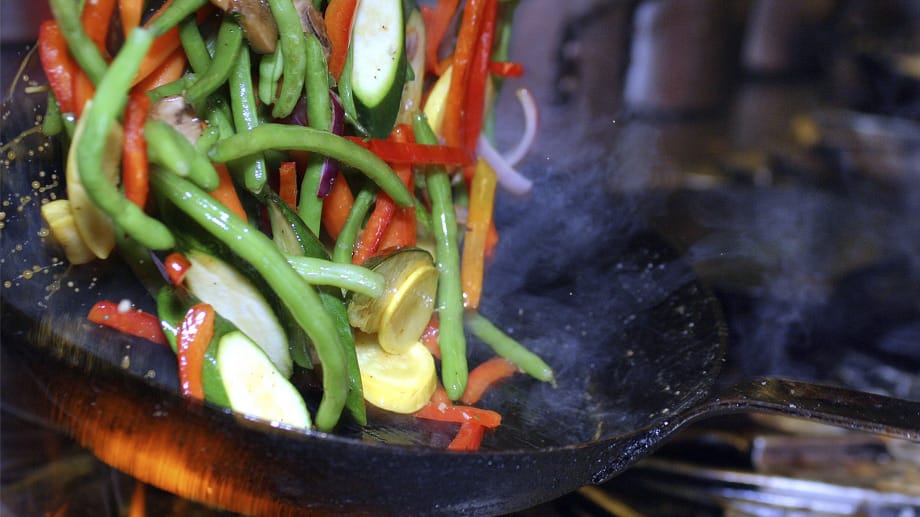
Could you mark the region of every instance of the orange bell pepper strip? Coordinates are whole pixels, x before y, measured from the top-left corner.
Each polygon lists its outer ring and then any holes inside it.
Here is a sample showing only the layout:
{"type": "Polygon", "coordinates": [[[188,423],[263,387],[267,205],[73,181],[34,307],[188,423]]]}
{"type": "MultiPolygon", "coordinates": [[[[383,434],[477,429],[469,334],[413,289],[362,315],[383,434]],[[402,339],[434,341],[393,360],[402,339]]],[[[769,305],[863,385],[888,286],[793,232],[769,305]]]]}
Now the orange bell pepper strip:
{"type": "Polygon", "coordinates": [[[447,397],[446,392],[443,387],[439,386],[429,402],[413,415],[418,418],[437,421],[458,423],[473,422],[488,428],[496,428],[501,424],[502,416],[494,411],[470,406],[453,404],[447,397]]]}
{"type": "Polygon", "coordinates": [[[337,176],[330,192],[323,201],[322,214],[321,218],[322,226],[332,239],[337,239],[346,221],[354,203],[354,198],[347,181],[342,172],[338,172],[337,176]]]}
{"type": "Polygon", "coordinates": [[[439,75],[443,72],[438,67],[439,60],[438,51],[450,25],[450,21],[454,16],[458,7],[459,0],[439,0],[435,8],[433,10],[427,6],[422,6],[422,13],[426,28],[426,56],[425,60],[427,68],[432,72],[439,75]]]}
{"type": "Polygon", "coordinates": [[[480,448],[484,433],[485,428],[483,425],[470,421],[462,423],[457,434],[447,447],[448,450],[467,451],[476,451],[480,448]]]}
{"type": "Polygon", "coordinates": [[[41,64],[50,87],[59,105],[61,112],[66,113],[74,113],[75,109],[74,90],[74,78],[79,67],[69,54],[66,41],[57,23],[51,19],[42,23],[39,28],[38,51],[41,64]]]}
{"type": "Polygon", "coordinates": [[[172,53],[179,49],[181,44],[177,27],[174,27],[154,40],[148,52],[140,64],[139,69],[131,85],[136,85],[141,82],[157,69],[161,64],[167,60],[172,53]]]}
{"type": "Polygon", "coordinates": [[[462,403],[471,405],[477,403],[488,389],[495,384],[509,377],[518,372],[518,367],[505,358],[496,356],[480,364],[470,371],[466,388],[460,400],[462,403]]]}
{"type": "Polygon", "coordinates": [[[120,310],[119,303],[107,300],[103,300],[96,303],[89,312],[87,317],[90,322],[110,327],[127,334],[146,339],[154,343],[164,345],[168,344],[157,316],[132,307],[125,310],[120,310]]]}
{"type": "Polygon", "coordinates": [[[149,163],[147,153],[147,146],[144,134],[144,128],[149,112],[151,101],[147,94],[142,91],[132,93],[129,97],[124,116],[124,132],[122,162],[122,181],[126,198],[142,209],[146,206],[149,190],[149,163]]]}
{"type": "Polygon", "coordinates": [[[206,351],[214,334],[215,311],[210,304],[200,303],[191,307],[186,314],[179,328],[177,335],[177,355],[180,386],[183,395],[202,400],[204,399],[204,391],[202,373],[206,351]]]}
{"type": "Polygon", "coordinates": [[[230,174],[225,164],[221,163],[212,163],[218,174],[219,183],[217,188],[210,192],[211,196],[222,204],[232,212],[243,219],[244,221],[248,221],[248,216],[242,205],[241,201],[234,185],[230,174]]]}
{"type": "Polygon", "coordinates": [[[478,309],[483,286],[484,267],[489,230],[492,225],[497,178],[496,174],[484,160],[480,159],[477,164],[475,173],[470,186],[469,210],[461,258],[461,284],[463,288],[464,306],[469,309],[478,309]]]}
{"type": "Polygon", "coordinates": [[[142,91],[148,91],[177,80],[182,76],[186,68],[187,62],[186,54],[182,48],[177,48],[172,54],[145,78],[136,84],[135,90],[142,91]]]}
{"type": "Polygon", "coordinates": [[[391,222],[395,212],[396,204],[386,193],[379,191],[376,196],[375,206],[355,245],[352,262],[358,265],[362,264],[378,251],[382,236],[391,222]]]}
{"type": "Polygon", "coordinates": [[[108,56],[107,41],[112,17],[115,7],[115,0],[92,0],[85,3],[81,16],[81,22],[87,35],[91,41],[93,41],[103,56],[108,56]]]}
{"type": "Polygon", "coordinates": [[[297,182],[297,166],[294,161],[281,163],[279,170],[279,198],[291,207],[296,210],[298,189],[297,182]]]}
{"type": "Polygon", "coordinates": [[[453,56],[453,67],[447,96],[442,125],[442,134],[447,145],[457,147],[464,145],[462,129],[464,121],[463,108],[468,104],[466,100],[470,66],[475,52],[480,33],[486,5],[486,0],[469,0],[464,8],[456,46],[453,56]]]}
{"type": "Polygon", "coordinates": [[[327,34],[329,38],[330,48],[329,60],[328,64],[330,73],[338,80],[343,70],[347,56],[353,17],[357,4],[357,0],[330,0],[325,10],[324,17],[327,34]]]}

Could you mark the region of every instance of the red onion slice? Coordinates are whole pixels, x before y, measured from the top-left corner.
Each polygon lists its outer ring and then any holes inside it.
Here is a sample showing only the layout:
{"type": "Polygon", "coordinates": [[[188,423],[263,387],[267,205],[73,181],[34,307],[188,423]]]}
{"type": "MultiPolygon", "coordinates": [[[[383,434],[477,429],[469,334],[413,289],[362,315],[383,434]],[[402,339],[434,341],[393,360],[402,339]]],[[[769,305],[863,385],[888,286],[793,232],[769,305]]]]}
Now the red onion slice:
{"type": "Polygon", "coordinates": [[[498,183],[507,190],[515,194],[526,194],[532,187],[532,181],[522,175],[509,164],[502,155],[497,152],[485,136],[480,135],[477,146],[477,151],[480,157],[484,159],[493,169],[496,173],[498,183]]]}
{"type": "MultiPolygon", "coordinates": [[[[338,161],[327,157],[324,159],[317,191],[317,198],[324,198],[329,195],[332,189],[340,167],[338,161]]],[[[342,105],[337,96],[330,92],[330,96],[333,115],[330,130],[333,134],[340,136],[344,135],[344,110],[342,105]]]]}

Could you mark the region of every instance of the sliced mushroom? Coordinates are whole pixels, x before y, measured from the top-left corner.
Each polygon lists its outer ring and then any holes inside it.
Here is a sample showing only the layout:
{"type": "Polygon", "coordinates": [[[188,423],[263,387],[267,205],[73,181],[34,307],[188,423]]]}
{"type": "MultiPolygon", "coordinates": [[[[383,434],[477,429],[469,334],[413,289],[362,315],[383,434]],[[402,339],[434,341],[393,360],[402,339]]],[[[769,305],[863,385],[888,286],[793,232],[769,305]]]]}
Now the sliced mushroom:
{"type": "Polygon", "coordinates": [[[301,24],[305,33],[311,33],[315,35],[323,48],[326,58],[328,59],[330,44],[323,15],[318,9],[316,9],[312,0],[293,0],[293,4],[295,8],[300,15],[301,24]]]}
{"type": "Polygon", "coordinates": [[[259,53],[271,53],[275,50],[278,38],[278,28],[267,2],[260,0],[211,0],[212,4],[224,11],[235,16],[241,27],[252,49],[259,53]]]}
{"type": "Polygon", "coordinates": [[[179,95],[175,95],[162,98],[151,107],[150,117],[160,120],[167,123],[172,126],[185,136],[193,145],[203,133],[201,121],[183,96],[179,95]]]}

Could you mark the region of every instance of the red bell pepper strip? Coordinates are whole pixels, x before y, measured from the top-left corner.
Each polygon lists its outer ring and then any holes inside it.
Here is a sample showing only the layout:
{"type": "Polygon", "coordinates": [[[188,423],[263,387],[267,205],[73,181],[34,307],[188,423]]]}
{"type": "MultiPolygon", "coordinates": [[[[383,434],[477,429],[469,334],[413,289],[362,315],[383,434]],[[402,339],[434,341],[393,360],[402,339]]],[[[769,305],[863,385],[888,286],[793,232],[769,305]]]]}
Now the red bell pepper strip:
{"type": "Polygon", "coordinates": [[[164,265],[168,276],[173,285],[180,286],[186,273],[191,266],[190,262],[185,256],[178,252],[173,252],[164,259],[164,265]]]}
{"type": "Polygon", "coordinates": [[[219,183],[217,188],[209,193],[212,197],[220,202],[230,210],[245,221],[248,221],[248,215],[243,207],[235,186],[226,165],[222,163],[212,163],[218,174],[219,183]]]}
{"type": "Polygon", "coordinates": [[[43,70],[62,113],[74,113],[75,109],[74,92],[74,79],[78,66],[69,54],[66,41],[57,23],[53,19],[42,23],[39,28],[38,51],[43,70]]]}
{"type": "Polygon", "coordinates": [[[501,423],[501,415],[494,411],[470,406],[453,404],[447,397],[444,388],[439,386],[429,402],[413,415],[417,418],[456,423],[473,422],[488,428],[497,428],[501,423]]]}
{"type": "Polygon", "coordinates": [[[79,119],[87,103],[93,98],[95,91],[95,87],[87,74],[83,70],[78,68],[75,72],[73,84],[74,100],[74,113],[79,119]]]}
{"type": "Polygon", "coordinates": [[[493,74],[501,77],[510,78],[517,78],[522,76],[524,72],[523,67],[520,63],[500,61],[492,61],[489,65],[489,71],[493,74]]]}
{"type": "Polygon", "coordinates": [[[85,2],[81,17],[81,22],[88,37],[94,42],[100,53],[104,56],[108,56],[107,42],[111,21],[115,6],[115,0],[94,0],[85,2]]]}
{"type": "Polygon", "coordinates": [[[463,149],[449,146],[420,144],[413,142],[396,142],[391,140],[377,139],[364,139],[360,137],[346,136],[351,141],[371,151],[383,160],[391,164],[436,165],[461,166],[473,163],[472,155],[463,149]]]}
{"type": "Polygon", "coordinates": [[[297,182],[297,166],[295,162],[291,161],[281,163],[279,170],[279,198],[295,210],[297,206],[297,193],[298,189],[297,182]]]}
{"type": "Polygon", "coordinates": [[[434,10],[426,6],[422,6],[422,13],[426,28],[426,58],[425,60],[428,70],[439,75],[442,72],[438,70],[439,60],[438,51],[450,25],[450,22],[458,8],[459,0],[439,0],[434,10]]]}
{"type": "Polygon", "coordinates": [[[330,44],[329,65],[330,73],[338,80],[343,70],[347,56],[353,17],[358,0],[331,0],[327,5],[324,15],[326,29],[330,44]]]}
{"type": "Polygon", "coordinates": [[[453,66],[450,85],[447,96],[441,131],[447,145],[455,147],[459,147],[464,145],[462,129],[464,122],[464,115],[463,110],[467,103],[466,99],[469,80],[469,71],[481,30],[486,0],[469,0],[464,8],[456,46],[453,56],[453,66]]]}
{"type": "Polygon", "coordinates": [[[488,389],[496,383],[509,377],[518,371],[518,367],[505,358],[496,356],[480,364],[470,371],[466,388],[460,400],[464,403],[471,405],[477,403],[488,389]]]}
{"type": "Polygon", "coordinates": [[[130,95],[126,108],[124,119],[124,125],[122,181],[126,198],[142,209],[146,206],[149,190],[149,165],[146,141],[144,135],[144,128],[150,108],[151,101],[147,94],[142,92],[135,92],[130,95]]]}
{"type": "Polygon", "coordinates": [[[374,209],[371,214],[355,245],[352,262],[358,265],[363,264],[366,260],[374,255],[378,250],[382,236],[391,222],[395,212],[396,206],[395,202],[384,192],[381,191],[377,193],[374,209]]]}
{"type": "Polygon", "coordinates": [[[484,115],[484,102],[487,84],[490,79],[489,69],[495,32],[497,9],[497,0],[485,0],[485,5],[483,9],[479,35],[476,39],[476,47],[469,64],[468,79],[463,108],[463,122],[461,130],[463,148],[471,153],[476,149],[477,141],[481,132],[484,115]]]}
{"type": "Polygon", "coordinates": [[[440,348],[438,340],[439,334],[439,320],[436,312],[434,313],[431,318],[428,325],[420,337],[422,343],[436,359],[441,359],[440,348]]]}
{"type": "Polygon", "coordinates": [[[87,319],[92,322],[113,328],[127,334],[146,339],[157,344],[167,345],[167,341],[160,325],[159,318],[155,315],[133,308],[125,310],[120,310],[119,303],[107,300],[103,300],[95,304],[90,310],[87,319]]]}
{"type": "Polygon", "coordinates": [[[215,311],[210,304],[200,303],[191,307],[186,314],[177,333],[177,355],[180,386],[183,395],[202,400],[204,399],[204,391],[202,373],[206,351],[214,334],[215,311]]]}
{"type": "Polygon", "coordinates": [[[331,191],[323,200],[322,214],[321,218],[322,226],[332,239],[337,239],[346,221],[354,203],[354,198],[347,181],[343,173],[339,172],[335,180],[331,191]]]}
{"type": "Polygon", "coordinates": [[[448,450],[467,451],[476,451],[480,448],[484,433],[485,428],[483,425],[470,421],[462,423],[457,434],[448,446],[448,450]]]}

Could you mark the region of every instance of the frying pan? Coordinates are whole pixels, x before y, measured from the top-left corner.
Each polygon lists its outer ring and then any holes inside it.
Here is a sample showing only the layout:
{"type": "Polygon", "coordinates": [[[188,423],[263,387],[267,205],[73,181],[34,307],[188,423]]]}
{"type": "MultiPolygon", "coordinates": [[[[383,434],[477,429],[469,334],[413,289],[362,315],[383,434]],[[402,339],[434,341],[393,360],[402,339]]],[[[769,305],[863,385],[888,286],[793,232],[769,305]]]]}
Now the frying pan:
{"type": "MultiPolygon", "coordinates": [[[[70,268],[44,235],[38,211],[42,201],[62,193],[61,145],[33,134],[12,145],[2,172],[3,222],[2,360],[24,379],[13,395],[4,389],[4,405],[53,423],[107,463],[159,488],[236,512],[264,515],[327,514],[500,514],[536,505],[587,484],[604,482],[653,451],[685,424],[713,415],[736,412],[767,411],[913,440],[920,440],[920,403],[785,379],[763,378],[722,386],[720,374],[728,339],[719,305],[678,250],[646,226],[629,199],[605,187],[605,170],[565,175],[559,163],[528,162],[523,169],[537,180],[534,193],[524,199],[503,195],[497,216],[502,242],[488,270],[482,312],[552,364],[559,382],[556,388],[519,376],[489,392],[481,404],[503,413],[502,427],[487,436],[479,453],[458,453],[444,450],[456,426],[370,411],[370,425],[363,428],[344,422],[334,434],[286,430],[178,396],[174,357],[169,350],[85,322],[86,311],[97,299],[130,299],[143,309],[152,309],[150,299],[125,265],[116,260],[70,268]]],[[[41,107],[34,95],[4,105],[3,142],[32,126],[41,107]]],[[[471,342],[471,364],[489,356],[485,346],[471,342]]],[[[306,378],[302,380],[310,406],[319,399],[306,378]]]]}

